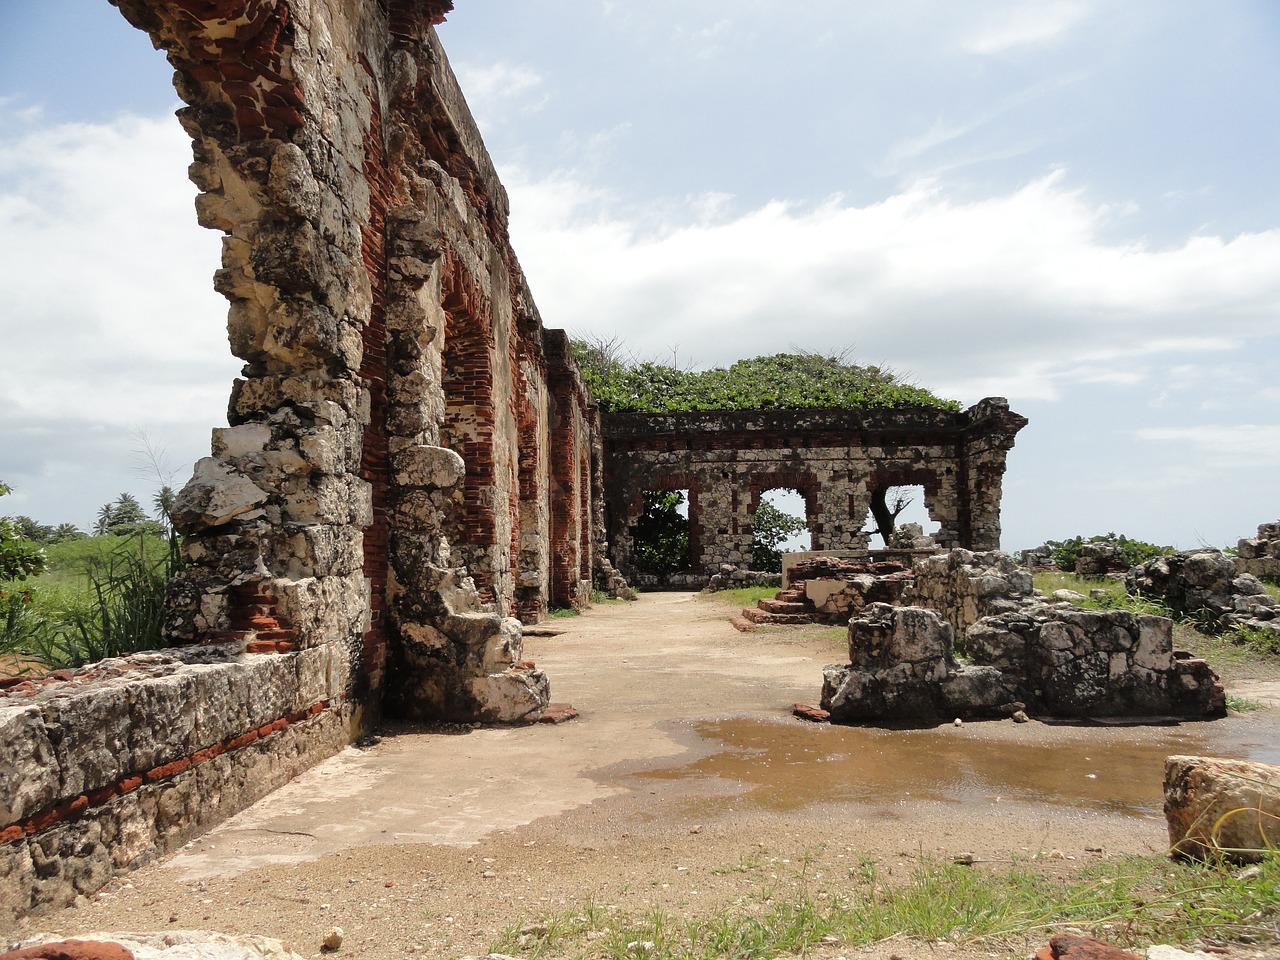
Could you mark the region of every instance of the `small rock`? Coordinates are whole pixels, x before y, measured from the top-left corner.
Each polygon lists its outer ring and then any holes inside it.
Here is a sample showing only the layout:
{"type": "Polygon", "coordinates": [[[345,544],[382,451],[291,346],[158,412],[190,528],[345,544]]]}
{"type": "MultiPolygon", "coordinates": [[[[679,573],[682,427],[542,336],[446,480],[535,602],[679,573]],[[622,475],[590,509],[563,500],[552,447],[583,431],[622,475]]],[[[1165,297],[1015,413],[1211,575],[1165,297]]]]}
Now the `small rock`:
{"type": "Polygon", "coordinates": [[[963,720],[960,718],[955,718],[953,722],[953,726],[958,728],[963,726],[963,720]]]}
{"type": "Polygon", "coordinates": [[[1016,723],[1027,723],[1030,719],[1024,710],[1017,710],[1012,715],[1012,720],[1016,723]]]}
{"type": "Polygon", "coordinates": [[[333,926],[325,935],[321,943],[323,951],[335,951],[341,948],[344,937],[344,932],[341,927],[333,926]]]}
{"type": "Polygon", "coordinates": [[[486,870],[481,873],[481,877],[485,879],[491,879],[496,878],[497,874],[492,870],[486,870]]]}
{"type": "Polygon", "coordinates": [[[816,706],[806,703],[799,702],[794,704],[792,713],[795,717],[813,722],[827,722],[830,717],[829,712],[816,706]]]}
{"type": "Polygon", "coordinates": [[[1051,937],[1048,945],[1040,950],[1036,955],[1036,960],[1142,960],[1137,955],[1091,937],[1066,934],[1059,934],[1051,937]]]}
{"type": "Polygon", "coordinates": [[[971,866],[977,861],[973,853],[967,852],[957,854],[952,857],[952,862],[958,865],[971,866]]]}

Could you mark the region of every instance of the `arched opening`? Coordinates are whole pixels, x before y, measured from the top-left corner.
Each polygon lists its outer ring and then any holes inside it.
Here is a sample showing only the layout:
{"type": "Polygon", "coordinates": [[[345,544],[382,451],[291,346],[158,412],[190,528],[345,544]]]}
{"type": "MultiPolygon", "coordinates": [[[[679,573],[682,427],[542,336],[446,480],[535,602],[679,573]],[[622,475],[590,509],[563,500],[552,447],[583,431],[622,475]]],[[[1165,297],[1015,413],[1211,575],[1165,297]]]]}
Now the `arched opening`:
{"type": "Polygon", "coordinates": [[[775,488],[763,492],[752,519],[752,569],[761,572],[781,572],[783,553],[812,549],[808,504],[800,491],[792,488],[775,488]]]}

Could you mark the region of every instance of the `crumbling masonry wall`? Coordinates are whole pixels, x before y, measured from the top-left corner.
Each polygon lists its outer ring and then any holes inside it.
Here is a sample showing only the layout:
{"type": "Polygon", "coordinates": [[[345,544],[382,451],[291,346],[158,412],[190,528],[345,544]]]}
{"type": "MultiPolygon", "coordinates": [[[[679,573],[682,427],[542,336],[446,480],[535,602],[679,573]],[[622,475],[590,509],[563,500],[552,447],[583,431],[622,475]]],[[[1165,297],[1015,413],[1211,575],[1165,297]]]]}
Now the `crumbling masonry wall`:
{"type": "Polygon", "coordinates": [[[778,488],[796,489],[805,499],[813,550],[856,552],[867,550],[870,534],[862,529],[876,489],[896,485],[921,485],[930,517],[942,526],[935,539],[941,548],[994,549],[999,547],[1002,482],[1007,454],[1026,419],[1011,411],[1003,398],[988,398],[961,413],[925,408],[874,410],[771,411],[667,414],[605,414],[602,422],[608,538],[615,564],[632,583],[646,579],[633,562],[631,529],[641,514],[645,490],[688,490],[692,573],[703,582],[724,564],[743,566],[751,562],[752,521],[764,492],[778,488]]]}
{"type": "Polygon", "coordinates": [[[535,721],[549,701],[548,678],[522,658],[521,617],[536,620],[550,604],[582,602],[593,576],[613,576],[603,558],[594,421],[562,333],[545,330],[507,236],[508,202],[434,31],[451,0],[110,0],[167,55],[183,106],[178,118],[192,139],[198,222],[223,234],[222,263],[213,283],[229,299],[228,337],[244,368],[231,393],[227,419],[173,510],[188,566],[171,594],[167,634],[184,648],[171,662],[61,678],[61,691],[12,689],[1,700],[0,913],[60,905],[253,801],[368,728],[384,710],[407,718],[508,722],[535,721]],[[87,857],[85,870],[71,870],[72,857],[87,857]]]}
{"type": "Polygon", "coordinates": [[[545,331],[508,239],[506,198],[433,29],[451,4],[402,0],[119,0],[122,11],[168,53],[185,106],[180,118],[193,140],[200,223],[227,235],[216,285],[229,299],[231,349],[247,362],[212,450],[180,497],[176,514],[191,566],[174,597],[170,629],[177,639],[261,641],[257,612],[241,609],[238,591],[247,583],[263,583],[278,602],[265,614],[292,632],[275,638],[283,647],[338,644],[347,652],[358,721],[386,707],[408,717],[508,721],[535,718],[547,701],[546,678],[522,664],[517,613],[534,620],[554,598],[576,598],[593,565],[589,491],[561,515],[552,509],[559,476],[586,476],[591,445],[585,429],[556,430],[555,424],[589,422],[584,393],[574,390],[559,336],[545,331]],[[554,567],[543,544],[568,539],[579,545],[573,570],[554,567]]]}

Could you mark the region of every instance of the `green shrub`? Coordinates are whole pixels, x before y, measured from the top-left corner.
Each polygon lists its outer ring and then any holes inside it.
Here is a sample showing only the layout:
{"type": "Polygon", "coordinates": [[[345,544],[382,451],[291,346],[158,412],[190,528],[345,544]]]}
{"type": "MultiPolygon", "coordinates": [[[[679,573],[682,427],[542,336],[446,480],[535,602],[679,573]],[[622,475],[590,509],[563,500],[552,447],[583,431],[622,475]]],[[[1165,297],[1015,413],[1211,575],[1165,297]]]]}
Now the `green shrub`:
{"type": "Polygon", "coordinates": [[[678,509],[684,502],[684,493],[678,491],[644,491],[644,511],[631,530],[633,541],[633,561],[641,571],[660,577],[689,568],[689,521],[678,509]]]}
{"type": "Polygon", "coordinates": [[[167,645],[162,633],[168,583],[182,566],[176,537],[164,541],[148,534],[129,537],[98,537],[55,545],[67,548],[65,569],[53,570],[22,592],[21,601],[0,609],[0,652],[18,658],[29,666],[37,664],[50,669],[74,667],[104,659],[167,645]]]}
{"type": "Polygon", "coordinates": [[[960,403],[940,398],[882,367],[850,364],[841,357],[810,353],[782,354],[739,361],[728,367],[693,372],[658,362],[635,362],[622,359],[616,344],[594,344],[575,340],[574,353],[591,396],[606,411],[652,413],[704,411],[790,409],[856,409],[919,406],[958,411],[960,403]]]}
{"type": "Polygon", "coordinates": [[[779,547],[790,537],[807,529],[806,521],[781,511],[768,500],[762,500],[753,518],[752,571],[782,573],[782,553],[779,547]]]}
{"type": "Polygon", "coordinates": [[[1169,555],[1176,552],[1172,546],[1163,546],[1118,535],[1112,532],[1087,538],[1078,536],[1062,541],[1049,540],[1045,542],[1052,550],[1051,557],[1060,570],[1068,572],[1075,572],[1081,547],[1088,543],[1104,543],[1118,547],[1122,558],[1126,565],[1131,567],[1156,557],[1169,555]]]}

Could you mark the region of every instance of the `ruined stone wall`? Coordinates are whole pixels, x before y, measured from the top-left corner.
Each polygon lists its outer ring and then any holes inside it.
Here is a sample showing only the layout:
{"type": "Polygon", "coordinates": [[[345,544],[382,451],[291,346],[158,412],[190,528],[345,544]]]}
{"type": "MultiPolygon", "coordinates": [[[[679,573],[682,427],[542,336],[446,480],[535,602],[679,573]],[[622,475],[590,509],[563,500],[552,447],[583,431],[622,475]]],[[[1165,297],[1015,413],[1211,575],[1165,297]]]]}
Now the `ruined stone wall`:
{"type": "Polygon", "coordinates": [[[1085,610],[1066,602],[1049,602],[1033,590],[1030,574],[1005,553],[956,550],[915,561],[912,583],[896,601],[864,604],[849,622],[849,663],[825,667],[822,705],[836,723],[891,719],[975,717],[1135,717],[1174,716],[1197,718],[1220,716],[1225,712],[1224,689],[1205,661],[1174,650],[1172,620],[1118,610],[1085,610]],[[968,662],[956,659],[961,650],[968,662]]]}
{"type": "Polygon", "coordinates": [[[1010,411],[1002,399],[990,398],[961,413],[922,408],[858,411],[770,411],[650,415],[606,414],[602,424],[610,543],[616,565],[630,580],[644,582],[631,560],[631,528],[641,514],[645,490],[688,490],[692,572],[705,580],[724,564],[742,566],[751,562],[752,520],[765,491],[780,488],[798,490],[806,504],[813,550],[865,552],[871,535],[862,529],[876,488],[894,485],[922,485],[928,515],[942,527],[936,538],[938,546],[993,549],[999,546],[1001,481],[1007,454],[1026,419],[1010,411]]]}
{"type": "Polygon", "coordinates": [[[10,686],[0,693],[0,858],[0,927],[30,911],[62,907],[101,888],[114,874],[172,850],[275,789],[347,742],[353,704],[347,700],[346,657],[337,645],[287,654],[243,654],[233,644],[137,655],[10,686]]]}
{"type": "Polygon", "coordinates": [[[516,613],[535,620],[554,599],[577,602],[593,568],[589,408],[563,348],[549,369],[545,331],[507,237],[507,200],[432,27],[451,4],[385,0],[205,0],[119,0],[122,11],[165,49],[175,68],[184,125],[193,138],[200,222],[227,235],[217,286],[229,298],[231,348],[247,362],[232,396],[229,427],[216,431],[212,453],[179,498],[177,517],[191,566],[174,598],[170,632],[181,641],[240,638],[253,643],[264,612],[300,647],[337,643],[348,653],[353,701],[372,717],[384,702],[400,715],[454,719],[521,719],[539,710],[546,678],[523,675],[516,613]],[[238,608],[238,590],[255,583],[279,600],[269,611],[238,608]],[[563,559],[547,543],[574,545],[563,559]],[[557,482],[574,496],[561,507],[557,482]]]}
{"type": "Polygon", "coordinates": [[[1236,569],[1241,574],[1246,574],[1274,582],[1280,582],[1280,521],[1259,524],[1256,537],[1240,539],[1237,546],[1236,569]]]}
{"type": "Polygon", "coordinates": [[[385,711],[409,718],[495,722],[535,721],[549,701],[548,678],[522,659],[521,614],[536,619],[556,597],[577,603],[596,566],[599,493],[592,485],[592,412],[561,334],[545,331],[507,236],[507,200],[433,29],[451,6],[450,0],[112,0],[169,58],[192,146],[197,220],[225,237],[215,287],[227,297],[230,349],[246,363],[232,389],[227,418],[174,506],[188,568],[173,585],[166,631],[185,651],[157,673],[135,668],[76,677],[70,698],[8,695],[0,709],[0,894],[32,888],[35,905],[60,903],[237,810],[350,740],[385,711]],[[557,482],[574,494],[561,505],[557,482]]]}

